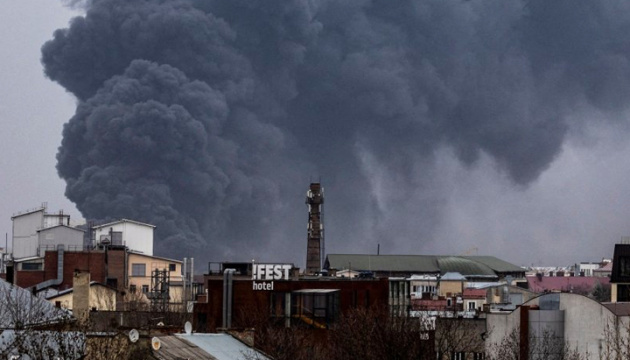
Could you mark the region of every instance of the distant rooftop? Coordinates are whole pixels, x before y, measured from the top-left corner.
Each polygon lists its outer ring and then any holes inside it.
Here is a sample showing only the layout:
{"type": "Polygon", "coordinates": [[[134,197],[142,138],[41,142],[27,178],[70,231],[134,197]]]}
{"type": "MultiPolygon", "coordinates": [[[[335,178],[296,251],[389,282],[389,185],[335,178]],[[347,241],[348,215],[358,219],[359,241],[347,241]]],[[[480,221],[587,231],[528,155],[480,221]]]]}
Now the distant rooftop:
{"type": "Polygon", "coordinates": [[[523,268],[491,256],[448,256],[426,255],[375,255],[353,254],[330,254],[326,257],[325,268],[341,270],[346,269],[382,272],[429,274],[444,274],[448,272],[457,272],[468,277],[483,277],[492,278],[505,273],[526,273],[523,268]]]}

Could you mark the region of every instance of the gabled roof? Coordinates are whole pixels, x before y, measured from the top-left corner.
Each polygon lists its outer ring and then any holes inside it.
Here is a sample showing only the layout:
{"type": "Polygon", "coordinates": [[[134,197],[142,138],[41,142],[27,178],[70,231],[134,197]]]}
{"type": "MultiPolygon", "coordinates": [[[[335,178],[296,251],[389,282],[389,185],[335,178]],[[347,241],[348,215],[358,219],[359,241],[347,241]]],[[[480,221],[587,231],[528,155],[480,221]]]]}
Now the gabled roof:
{"type": "Polygon", "coordinates": [[[156,226],[151,224],[143,223],[138,221],[126,219],[122,219],[108,223],[100,225],[94,226],[94,229],[97,229],[105,227],[111,226],[122,223],[130,223],[143,226],[154,228],[156,228],[156,226]]]}
{"type": "Polygon", "coordinates": [[[45,212],[46,208],[47,207],[42,207],[34,209],[23,211],[25,212],[19,212],[11,217],[11,220],[15,219],[15,218],[27,215],[38,212],[45,212]]]}
{"type": "Polygon", "coordinates": [[[85,230],[84,230],[74,227],[69,226],[61,224],[59,225],[52,226],[37,230],[37,232],[43,232],[60,227],[62,227],[67,228],[72,230],[81,232],[85,233],[85,230]]]}
{"type": "Polygon", "coordinates": [[[612,268],[613,264],[612,262],[608,262],[607,264],[597,269],[594,269],[593,272],[612,272],[612,268]]]}

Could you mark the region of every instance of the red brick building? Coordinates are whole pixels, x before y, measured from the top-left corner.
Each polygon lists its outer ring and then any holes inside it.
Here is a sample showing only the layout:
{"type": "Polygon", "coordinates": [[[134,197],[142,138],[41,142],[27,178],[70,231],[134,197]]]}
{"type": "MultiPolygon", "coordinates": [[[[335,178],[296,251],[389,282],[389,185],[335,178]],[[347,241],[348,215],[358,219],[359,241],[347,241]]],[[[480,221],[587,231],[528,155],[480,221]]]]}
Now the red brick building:
{"type": "Polygon", "coordinates": [[[288,327],[301,326],[324,329],[336,321],[342,313],[350,309],[364,307],[388,307],[388,279],[346,279],[322,277],[298,278],[283,280],[263,281],[264,285],[248,276],[236,277],[230,280],[217,276],[206,276],[207,303],[197,303],[195,307],[195,330],[203,332],[216,332],[218,328],[230,327],[235,328],[248,326],[254,316],[276,322],[288,327]],[[231,291],[231,302],[228,296],[231,291]]]}

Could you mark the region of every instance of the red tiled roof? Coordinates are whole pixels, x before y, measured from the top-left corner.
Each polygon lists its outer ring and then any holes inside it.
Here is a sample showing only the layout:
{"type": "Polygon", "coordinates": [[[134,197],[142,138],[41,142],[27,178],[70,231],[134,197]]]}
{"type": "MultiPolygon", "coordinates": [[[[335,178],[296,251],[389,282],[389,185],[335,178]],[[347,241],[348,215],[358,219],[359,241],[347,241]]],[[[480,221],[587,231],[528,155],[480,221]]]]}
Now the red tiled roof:
{"type": "Polygon", "coordinates": [[[612,262],[610,262],[606,264],[606,265],[592,271],[597,272],[612,272],[612,262]]]}
{"type": "Polygon", "coordinates": [[[484,299],[486,296],[487,290],[485,289],[478,289],[466,288],[468,289],[464,289],[463,296],[464,299],[484,299]]]}
{"type": "Polygon", "coordinates": [[[529,290],[536,292],[558,291],[563,292],[590,292],[598,282],[599,284],[606,285],[610,283],[610,279],[607,277],[545,277],[539,278],[535,276],[528,276],[527,278],[529,290]]]}

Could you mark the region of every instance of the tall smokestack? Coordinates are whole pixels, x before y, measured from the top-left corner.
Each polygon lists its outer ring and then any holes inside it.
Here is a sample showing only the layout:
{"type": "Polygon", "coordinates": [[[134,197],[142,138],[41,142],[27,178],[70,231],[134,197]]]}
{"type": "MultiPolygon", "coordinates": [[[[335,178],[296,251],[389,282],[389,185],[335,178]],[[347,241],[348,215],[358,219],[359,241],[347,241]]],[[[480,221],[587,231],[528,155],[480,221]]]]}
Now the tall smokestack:
{"type": "Polygon", "coordinates": [[[311,183],[309,191],[307,192],[306,203],[309,208],[309,214],[307,240],[306,274],[315,274],[321,270],[321,246],[323,242],[323,230],[322,207],[324,201],[323,190],[320,183],[311,183]]]}

